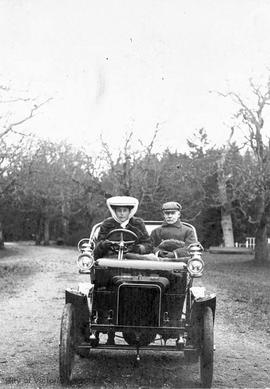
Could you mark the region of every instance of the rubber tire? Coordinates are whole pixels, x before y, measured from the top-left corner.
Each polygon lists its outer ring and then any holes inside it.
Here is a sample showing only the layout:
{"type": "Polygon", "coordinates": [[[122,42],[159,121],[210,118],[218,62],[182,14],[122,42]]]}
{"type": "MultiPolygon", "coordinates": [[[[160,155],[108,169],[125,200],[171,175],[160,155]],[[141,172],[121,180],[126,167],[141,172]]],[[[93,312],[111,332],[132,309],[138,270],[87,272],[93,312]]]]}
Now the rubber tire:
{"type": "Polygon", "coordinates": [[[203,314],[202,333],[201,345],[200,366],[200,373],[201,383],[203,388],[210,388],[212,384],[213,374],[213,355],[214,351],[213,349],[214,345],[213,314],[211,307],[205,307],[203,314]]]}
{"type": "MultiPolygon", "coordinates": [[[[154,341],[156,337],[156,333],[144,332],[142,332],[141,335],[140,339],[139,344],[140,347],[149,345],[150,343],[154,342],[154,341]]],[[[136,340],[136,336],[134,332],[123,332],[123,337],[126,343],[130,345],[131,346],[136,346],[137,344],[136,340]]]]}
{"type": "Polygon", "coordinates": [[[74,365],[75,355],[75,346],[76,341],[75,330],[75,310],[72,304],[70,302],[64,306],[61,323],[60,339],[59,352],[59,366],[60,380],[61,384],[70,384],[72,375],[72,370],[74,365]]]}

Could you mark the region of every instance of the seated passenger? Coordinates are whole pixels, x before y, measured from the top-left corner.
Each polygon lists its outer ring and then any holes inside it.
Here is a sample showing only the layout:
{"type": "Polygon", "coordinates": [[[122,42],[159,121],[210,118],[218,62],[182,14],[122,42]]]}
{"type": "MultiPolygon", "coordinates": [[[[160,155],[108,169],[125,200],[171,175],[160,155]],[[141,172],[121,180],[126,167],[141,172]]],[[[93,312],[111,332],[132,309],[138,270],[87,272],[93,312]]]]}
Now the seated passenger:
{"type": "MultiPolygon", "coordinates": [[[[152,250],[152,246],[150,238],[146,230],[143,220],[134,216],[138,208],[138,201],[135,197],[121,196],[117,196],[107,199],[107,205],[112,216],[104,220],[104,221],[101,225],[97,240],[96,246],[94,250],[94,258],[96,259],[110,253],[111,244],[109,240],[106,239],[108,233],[115,229],[123,228],[133,232],[137,235],[138,239],[130,250],[131,252],[141,254],[149,254],[152,250]]],[[[114,338],[116,334],[112,330],[108,334],[107,345],[114,345],[115,343],[114,338]]],[[[96,334],[97,338],[100,334],[96,334]]]]}
{"type": "Polygon", "coordinates": [[[161,227],[159,227],[152,231],[151,236],[152,243],[154,247],[154,251],[157,256],[164,258],[177,258],[182,257],[189,256],[187,248],[192,243],[196,243],[197,241],[196,237],[192,228],[185,225],[180,221],[181,211],[182,208],[180,204],[176,202],[167,202],[162,205],[162,210],[164,218],[164,221],[161,227]]]}
{"type": "Polygon", "coordinates": [[[104,221],[101,225],[97,240],[97,244],[94,250],[94,258],[96,259],[102,257],[110,252],[111,245],[109,240],[106,239],[109,232],[115,229],[123,228],[133,232],[137,235],[138,239],[130,250],[131,252],[141,254],[147,254],[153,251],[151,241],[142,219],[134,216],[138,208],[138,201],[136,198],[127,196],[117,196],[107,199],[107,205],[112,216],[104,220],[104,221]]]}

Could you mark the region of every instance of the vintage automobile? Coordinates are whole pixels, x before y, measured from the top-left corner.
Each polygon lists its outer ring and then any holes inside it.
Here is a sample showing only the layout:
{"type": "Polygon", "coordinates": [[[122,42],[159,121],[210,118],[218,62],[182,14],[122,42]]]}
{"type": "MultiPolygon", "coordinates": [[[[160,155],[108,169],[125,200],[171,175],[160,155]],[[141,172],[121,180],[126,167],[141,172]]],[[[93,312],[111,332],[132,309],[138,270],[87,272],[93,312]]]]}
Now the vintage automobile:
{"type": "MultiPolygon", "coordinates": [[[[211,387],[213,374],[213,331],[216,302],[215,295],[207,293],[204,287],[193,285],[194,279],[202,276],[204,265],[202,257],[202,247],[198,242],[189,246],[189,255],[181,258],[164,260],[153,254],[145,255],[134,254],[128,251],[136,239],[133,232],[123,229],[114,230],[107,236],[115,253],[115,258],[102,257],[94,261],[93,252],[101,222],[93,227],[89,238],[81,240],[78,244],[79,251],[78,264],[81,272],[90,274],[89,282],[80,284],[76,289],[67,289],[65,293],[65,303],[61,324],[59,354],[60,380],[62,384],[70,383],[76,354],[83,357],[94,354],[96,349],[134,350],[136,360],[139,364],[142,350],[151,350],[184,353],[185,360],[191,363],[200,363],[200,379],[203,387],[211,387]],[[116,341],[114,345],[108,345],[100,340],[99,334],[116,333],[116,341]]],[[[144,221],[148,232],[161,225],[160,221],[144,221]]],[[[185,223],[193,228],[197,238],[195,227],[185,223]]]]}

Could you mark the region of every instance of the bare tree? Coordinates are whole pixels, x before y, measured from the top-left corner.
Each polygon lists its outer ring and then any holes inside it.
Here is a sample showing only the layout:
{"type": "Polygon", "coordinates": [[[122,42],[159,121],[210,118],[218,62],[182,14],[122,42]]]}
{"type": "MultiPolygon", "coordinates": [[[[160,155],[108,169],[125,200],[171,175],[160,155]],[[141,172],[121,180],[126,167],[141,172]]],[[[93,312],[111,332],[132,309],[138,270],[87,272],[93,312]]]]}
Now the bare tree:
{"type": "Polygon", "coordinates": [[[101,138],[103,153],[101,157],[105,161],[107,166],[102,177],[102,185],[106,194],[117,195],[132,195],[138,197],[141,205],[140,212],[144,213],[145,209],[150,209],[149,206],[153,206],[155,196],[159,186],[159,182],[161,175],[161,169],[162,167],[157,158],[157,154],[153,152],[158,131],[158,123],[149,143],[145,144],[139,138],[137,140],[140,146],[135,148],[133,142],[133,132],[127,134],[121,147],[115,157],[109,145],[101,138]]]}
{"type": "Polygon", "coordinates": [[[107,142],[104,141],[102,137],[101,138],[102,149],[103,153],[103,157],[106,163],[108,168],[106,172],[104,172],[103,179],[105,186],[106,191],[112,194],[131,195],[133,181],[132,177],[132,173],[134,166],[134,162],[137,157],[137,153],[131,149],[131,145],[133,134],[132,132],[126,135],[123,145],[114,158],[112,151],[109,146],[107,142]]]}
{"type": "MultiPolygon", "coordinates": [[[[34,99],[19,97],[9,97],[5,95],[10,92],[10,88],[0,84],[0,100],[1,108],[3,108],[0,113],[0,200],[11,187],[11,183],[6,179],[9,171],[12,169],[12,162],[21,154],[17,152],[23,145],[22,141],[26,135],[25,133],[20,131],[20,127],[25,123],[34,117],[40,107],[47,103],[51,98],[45,100],[39,103],[34,99]],[[11,105],[14,112],[16,111],[16,103],[24,103],[28,106],[21,117],[13,120],[12,115],[6,107],[11,105]],[[13,145],[16,141],[16,147],[9,146],[13,140],[13,145]],[[12,141],[10,139],[12,136],[12,141]]],[[[0,216],[0,248],[4,246],[3,227],[3,223],[1,219],[1,213],[0,216]]]]}
{"type": "MultiPolygon", "coordinates": [[[[255,259],[258,264],[269,260],[269,251],[267,239],[267,230],[270,224],[270,139],[263,136],[264,122],[263,113],[265,116],[267,107],[270,105],[270,76],[265,86],[257,85],[250,79],[250,86],[252,95],[255,99],[254,107],[244,99],[237,93],[231,92],[222,96],[229,96],[240,107],[235,115],[235,119],[237,119],[239,128],[244,129],[245,133],[246,145],[252,152],[255,169],[255,173],[253,176],[252,185],[248,186],[249,192],[245,191],[245,196],[250,199],[249,203],[253,202],[252,215],[250,210],[245,210],[249,217],[249,221],[257,226],[255,236],[256,240],[255,259]]],[[[249,171],[243,169],[242,174],[248,178],[242,185],[245,187],[250,180],[249,171]]]]}
{"type": "Polygon", "coordinates": [[[226,145],[221,149],[220,156],[217,162],[217,174],[218,192],[219,200],[221,207],[221,225],[223,234],[224,246],[227,247],[234,247],[234,239],[232,217],[232,204],[231,200],[228,195],[228,191],[227,188],[229,176],[226,170],[226,158],[228,154],[230,147],[230,142],[234,131],[233,127],[231,133],[226,145]]]}

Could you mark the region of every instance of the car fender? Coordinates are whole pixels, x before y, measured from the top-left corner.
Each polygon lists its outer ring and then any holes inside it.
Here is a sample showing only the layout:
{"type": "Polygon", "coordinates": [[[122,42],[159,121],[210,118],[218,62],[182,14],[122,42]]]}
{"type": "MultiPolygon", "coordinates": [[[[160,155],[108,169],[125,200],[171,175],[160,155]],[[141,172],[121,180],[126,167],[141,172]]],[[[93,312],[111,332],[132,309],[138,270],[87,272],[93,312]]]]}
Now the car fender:
{"type": "Polygon", "coordinates": [[[208,294],[205,288],[206,287],[191,287],[190,289],[193,300],[192,309],[193,315],[198,316],[196,317],[201,316],[202,312],[203,309],[207,306],[208,306],[212,309],[213,313],[213,317],[215,320],[216,302],[216,296],[214,293],[208,294]]]}
{"type": "Polygon", "coordinates": [[[90,294],[93,291],[94,285],[90,282],[82,282],[78,284],[78,291],[83,294],[87,296],[88,298],[90,294]]]}
{"type": "Polygon", "coordinates": [[[79,290],[71,289],[67,289],[65,292],[65,297],[66,303],[70,303],[74,306],[75,312],[75,318],[77,334],[79,336],[83,336],[84,339],[88,339],[90,334],[89,329],[89,318],[91,314],[88,295],[79,290]]]}

